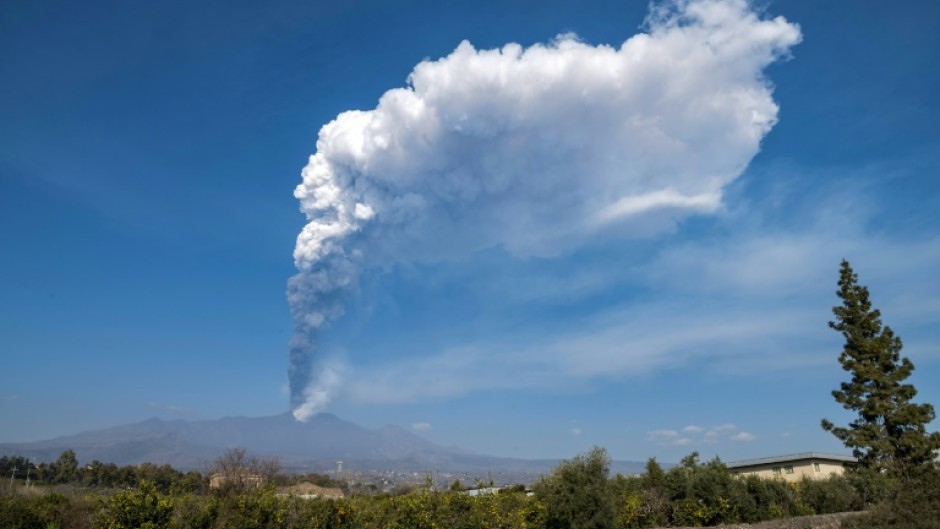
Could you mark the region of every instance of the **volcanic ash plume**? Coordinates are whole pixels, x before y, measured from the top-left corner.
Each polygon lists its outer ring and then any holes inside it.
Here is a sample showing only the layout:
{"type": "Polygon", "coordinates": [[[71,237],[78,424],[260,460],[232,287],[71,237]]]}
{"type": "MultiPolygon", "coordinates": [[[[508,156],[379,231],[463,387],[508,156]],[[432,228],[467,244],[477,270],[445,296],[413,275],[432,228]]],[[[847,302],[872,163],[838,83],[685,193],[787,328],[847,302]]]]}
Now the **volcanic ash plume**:
{"type": "Polygon", "coordinates": [[[317,145],[295,193],[309,222],[298,237],[294,257],[299,273],[289,281],[288,294],[295,330],[290,346],[290,389],[295,418],[305,420],[325,406],[340,382],[338,371],[317,359],[317,337],[323,328],[342,314],[343,301],[363,268],[406,260],[452,259],[498,245],[514,256],[555,256],[586,242],[654,235],[674,229],[678,221],[692,214],[709,214],[721,206],[722,190],[743,172],[776,120],[778,109],[762,71],[801,39],[799,28],[782,18],[762,19],[742,0],[680,0],[655,8],[647,20],[648,32],[635,35],[618,48],[585,44],[572,35],[563,35],[548,44],[524,48],[514,43],[495,50],[478,50],[464,41],[447,57],[417,64],[406,87],[387,91],[373,110],[344,112],[320,130],[317,145]]]}

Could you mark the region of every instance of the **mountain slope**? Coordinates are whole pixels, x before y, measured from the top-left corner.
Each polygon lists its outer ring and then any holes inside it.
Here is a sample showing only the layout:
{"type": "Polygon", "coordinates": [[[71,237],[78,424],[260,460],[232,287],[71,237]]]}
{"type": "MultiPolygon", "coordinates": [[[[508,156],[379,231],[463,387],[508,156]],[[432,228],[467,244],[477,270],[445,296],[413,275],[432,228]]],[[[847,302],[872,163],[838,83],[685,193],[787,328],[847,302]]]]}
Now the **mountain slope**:
{"type": "MultiPolygon", "coordinates": [[[[264,417],[232,417],[198,421],[149,419],[141,422],[30,443],[0,443],[0,455],[21,455],[37,461],[51,461],[67,449],[73,449],[82,463],[98,460],[124,466],[142,463],[169,464],[180,469],[203,469],[226,448],[239,446],[257,455],[277,456],[287,470],[322,470],[335,468],[336,460],[343,460],[347,468],[397,470],[411,472],[432,471],[473,471],[506,470],[536,474],[547,472],[558,461],[503,458],[476,454],[457,448],[439,446],[397,426],[388,426],[375,430],[367,429],[328,413],[318,414],[305,423],[296,422],[289,413],[264,417]]],[[[614,471],[630,473],[642,471],[642,463],[615,462],[614,471]]]]}
{"type": "Polygon", "coordinates": [[[65,449],[74,449],[80,461],[87,462],[96,459],[121,465],[138,464],[143,462],[168,463],[179,468],[202,468],[225,448],[238,446],[257,454],[278,456],[286,466],[311,465],[321,461],[333,466],[338,459],[373,461],[393,460],[445,452],[442,448],[397,427],[369,430],[329,414],[319,414],[306,423],[299,423],[287,414],[266,417],[228,417],[216,420],[197,421],[149,419],[141,422],[30,443],[0,443],[0,453],[25,455],[36,460],[53,460],[65,449]]]}

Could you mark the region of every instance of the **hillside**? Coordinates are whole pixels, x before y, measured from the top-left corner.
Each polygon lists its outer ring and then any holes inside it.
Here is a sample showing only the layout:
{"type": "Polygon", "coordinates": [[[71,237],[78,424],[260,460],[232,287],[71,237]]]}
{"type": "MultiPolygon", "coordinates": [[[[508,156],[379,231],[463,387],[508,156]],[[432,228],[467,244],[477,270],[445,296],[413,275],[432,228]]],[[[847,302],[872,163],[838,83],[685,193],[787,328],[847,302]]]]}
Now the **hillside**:
{"type": "MultiPolygon", "coordinates": [[[[328,413],[320,413],[305,423],[296,422],[289,413],[279,415],[262,417],[233,417],[198,421],[149,419],[141,422],[28,443],[0,443],[0,454],[25,456],[37,461],[52,461],[66,449],[74,450],[80,462],[85,463],[95,460],[123,465],[131,465],[145,462],[166,463],[181,469],[202,469],[226,448],[237,446],[260,455],[277,456],[287,470],[320,470],[335,468],[336,460],[343,460],[345,468],[367,470],[380,469],[407,472],[441,471],[460,472],[479,472],[494,471],[533,474],[548,472],[559,461],[550,459],[532,460],[481,455],[460,448],[439,446],[393,424],[373,431],[328,413]]],[[[642,471],[642,462],[614,462],[613,472],[632,473],[642,471]]]]}

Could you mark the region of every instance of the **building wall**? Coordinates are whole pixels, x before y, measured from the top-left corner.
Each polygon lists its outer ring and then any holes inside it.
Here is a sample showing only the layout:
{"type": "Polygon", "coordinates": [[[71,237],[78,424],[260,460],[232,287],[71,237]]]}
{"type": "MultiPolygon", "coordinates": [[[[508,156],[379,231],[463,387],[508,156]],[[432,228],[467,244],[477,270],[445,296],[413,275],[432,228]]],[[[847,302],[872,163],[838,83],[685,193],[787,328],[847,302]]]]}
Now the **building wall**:
{"type": "Polygon", "coordinates": [[[787,481],[798,481],[805,476],[812,479],[822,479],[834,475],[843,475],[844,469],[842,462],[822,460],[797,460],[732,468],[732,472],[744,475],[755,475],[762,478],[781,478],[787,481]]]}

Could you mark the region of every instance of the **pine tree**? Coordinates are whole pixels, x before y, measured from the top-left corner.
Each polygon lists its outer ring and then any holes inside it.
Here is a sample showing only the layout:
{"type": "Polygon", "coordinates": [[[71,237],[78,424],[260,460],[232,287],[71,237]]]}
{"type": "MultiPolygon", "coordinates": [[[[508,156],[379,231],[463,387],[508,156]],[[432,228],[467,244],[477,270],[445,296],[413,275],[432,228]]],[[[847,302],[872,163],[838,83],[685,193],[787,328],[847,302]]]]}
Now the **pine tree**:
{"type": "Polygon", "coordinates": [[[934,460],[936,450],[940,449],[940,433],[926,433],[926,425],[935,418],[934,408],[929,404],[915,404],[910,401],[917,394],[914,385],[903,383],[915,368],[908,358],[900,356],[902,342],[888,326],[882,326],[880,311],[872,308],[867,287],[858,284],[858,278],[847,261],[843,260],[841,264],[838,295],[843,304],[832,309],[837,320],[828,325],[842,334],[846,341],[839,359],[843,369],[852,374],[851,381],[841,383],[840,389],[832,392],[835,400],[848,410],[854,411],[859,415],[846,427],[837,427],[827,420],[822,420],[822,426],[851,448],[862,466],[878,470],[902,470],[907,467],[929,464],[934,460]]]}

